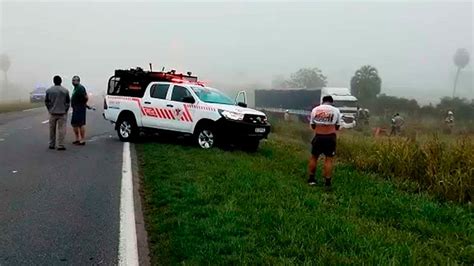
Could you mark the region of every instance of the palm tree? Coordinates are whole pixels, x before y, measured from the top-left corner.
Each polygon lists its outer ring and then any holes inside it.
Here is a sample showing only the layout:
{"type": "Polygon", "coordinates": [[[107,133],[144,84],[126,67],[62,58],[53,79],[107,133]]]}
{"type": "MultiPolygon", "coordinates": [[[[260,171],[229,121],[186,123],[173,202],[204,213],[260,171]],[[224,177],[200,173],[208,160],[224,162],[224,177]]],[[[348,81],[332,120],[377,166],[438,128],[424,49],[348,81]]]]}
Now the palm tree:
{"type": "Polygon", "coordinates": [[[454,83],[454,85],[452,97],[454,98],[455,96],[456,89],[459,76],[461,70],[469,64],[470,57],[469,53],[466,49],[462,48],[458,48],[453,58],[454,62],[454,63],[457,67],[457,71],[454,83]]]}
{"type": "Polygon", "coordinates": [[[356,71],[354,75],[351,80],[351,93],[359,99],[359,101],[366,102],[370,99],[375,98],[381,91],[381,80],[379,76],[376,68],[369,65],[365,65],[356,71]]]}

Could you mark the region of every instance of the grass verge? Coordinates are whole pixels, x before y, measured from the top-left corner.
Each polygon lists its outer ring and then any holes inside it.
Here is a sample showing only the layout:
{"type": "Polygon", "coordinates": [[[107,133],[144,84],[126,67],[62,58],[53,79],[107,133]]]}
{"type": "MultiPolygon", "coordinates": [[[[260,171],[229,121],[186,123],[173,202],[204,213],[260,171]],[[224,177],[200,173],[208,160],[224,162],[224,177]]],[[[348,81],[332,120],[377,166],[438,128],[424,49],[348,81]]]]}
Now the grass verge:
{"type": "Polygon", "coordinates": [[[20,102],[8,102],[6,103],[0,103],[0,113],[11,112],[24,110],[33,108],[40,107],[44,105],[44,103],[40,103],[20,102]]]}
{"type": "Polygon", "coordinates": [[[143,195],[145,203],[145,214],[153,264],[363,264],[435,264],[474,263],[474,216],[471,207],[439,202],[426,193],[412,194],[398,190],[392,182],[356,171],[350,167],[338,165],[334,175],[334,190],[326,193],[321,187],[309,187],[305,184],[307,151],[297,145],[274,138],[262,145],[258,153],[230,152],[219,150],[206,151],[193,147],[169,144],[150,143],[137,145],[143,178],[143,195]]]}
{"type": "MultiPolygon", "coordinates": [[[[474,196],[474,135],[470,134],[462,135],[440,134],[422,134],[410,137],[379,137],[375,138],[368,132],[359,132],[352,130],[342,130],[338,135],[337,159],[358,170],[370,173],[375,173],[379,176],[390,180],[405,187],[411,191],[427,191],[431,194],[443,200],[455,201],[461,203],[471,202],[474,196]]],[[[286,123],[276,120],[273,124],[273,137],[284,142],[290,142],[304,149],[313,137],[313,133],[309,130],[307,124],[299,123],[286,123]]]]}

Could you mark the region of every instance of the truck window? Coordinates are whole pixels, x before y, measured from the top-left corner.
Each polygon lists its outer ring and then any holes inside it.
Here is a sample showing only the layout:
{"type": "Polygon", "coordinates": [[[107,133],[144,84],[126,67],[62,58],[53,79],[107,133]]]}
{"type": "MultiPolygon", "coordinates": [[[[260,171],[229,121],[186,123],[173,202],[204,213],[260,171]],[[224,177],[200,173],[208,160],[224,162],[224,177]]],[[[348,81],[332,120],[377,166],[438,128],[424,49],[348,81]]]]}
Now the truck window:
{"type": "Polygon", "coordinates": [[[169,84],[153,84],[150,91],[150,96],[153,98],[162,99],[166,99],[167,94],[170,86],[169,84]]]}
{"type": "Polygon", "coordinates": [[[143,97],[147,87],[150,82],[145,80],[146,81],[141,81],[138,79],[133,80],[115,76],[114,76],[109,79],[107,94],[110,95],[124,96],[133,97],[143,97]]]}
{"type": "Polygon", "coordinates": [[[337,101],[334,101],[333,106],[338,107],[336,108],[345,107],[350,107],[354,108],[358,106],[358,102],[356,101],[339,100],[335,100],[337,101]]]}
{"type": "Polygon", "coordinates": [[[200,100],[201,100],[208,103],[213,103],[224,104],[233,105],[236,103],[226,95],[220,91],[213,89],[205,87],[191,87],[195,93],[196,93],[200,100]]]}
{"type": "Polygon", "coordinates": [[[180,86],[175,85],[173,89],[171,100],[174,101],[183,102],[183,98],[187,96],[192,96],[190,92],[189,92],[187,88],[180,86]]]}
{"type": "Polygon", "coordinates": [[[116,95],[120,93],[120,77],[112,77],[109,79],[108,94],[111,95],[116,95]]]}

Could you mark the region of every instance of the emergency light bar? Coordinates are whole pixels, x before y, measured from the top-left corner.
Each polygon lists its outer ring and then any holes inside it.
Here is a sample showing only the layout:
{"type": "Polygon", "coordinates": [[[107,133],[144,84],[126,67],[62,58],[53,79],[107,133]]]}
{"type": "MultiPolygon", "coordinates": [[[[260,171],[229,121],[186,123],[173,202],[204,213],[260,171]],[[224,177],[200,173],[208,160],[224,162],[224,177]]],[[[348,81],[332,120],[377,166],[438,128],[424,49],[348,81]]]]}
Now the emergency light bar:
{"type": "Polygon", "coordinates": [[[119,77],[122,79],[139,82],[145,82],[160,81],[182,83],[194,83],[198,85],[203,85],[198,80],[197,76],[191,76],[192,72],[187,72],[187,75],[180,73],[176,73],[176,70],[172,70],[168,72],[161,71],[157,72],[149,71],[145,71],[141,68],[137,67],[136,69],[124,70],[115,70],[115,77],[119,77]]]}

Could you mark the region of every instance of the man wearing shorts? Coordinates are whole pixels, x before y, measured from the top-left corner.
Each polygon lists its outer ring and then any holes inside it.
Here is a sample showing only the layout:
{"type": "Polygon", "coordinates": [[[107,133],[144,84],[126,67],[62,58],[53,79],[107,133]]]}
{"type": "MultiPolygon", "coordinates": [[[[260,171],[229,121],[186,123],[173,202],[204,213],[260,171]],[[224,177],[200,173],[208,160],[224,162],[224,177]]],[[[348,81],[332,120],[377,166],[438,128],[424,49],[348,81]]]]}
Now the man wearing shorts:
{"type": "Polygon", "coordinates": [[[72,144],[79,145],[85,145],[85,132],[86,116],[86,112],[88,97],[86,90],[80,83],[80,79],[78,76],[74,76],[72,80],[72,85],[73,83],[74,88],[71,99],[71,103],[73,111],[71,122],[75,135],[75,140],[72,144]]]}
{"type": "Polygon", "coordinates": [[[311,113],[310,123],[311,129],[315,131],[315,136],[312,141],[312,149],[308,167],[309,171],[309,175],[308,184],[311,186],[316,185],[315,175],[319,156],[324,153],[325,159],[324,163],[323,176],[325,180],[325,185],[327,188],[331,187],[331,177],[333,164],[336,148],[336,131],[339,130],[341,117],[340,110],[331,105],[333,104],[333,98],[330,96],[324,96],[322,104],[314,108],[311,113]]]}

